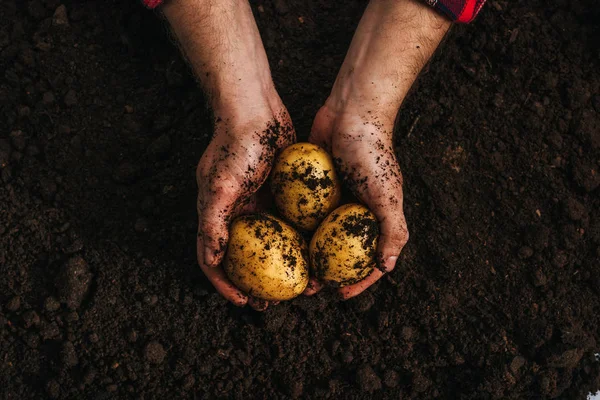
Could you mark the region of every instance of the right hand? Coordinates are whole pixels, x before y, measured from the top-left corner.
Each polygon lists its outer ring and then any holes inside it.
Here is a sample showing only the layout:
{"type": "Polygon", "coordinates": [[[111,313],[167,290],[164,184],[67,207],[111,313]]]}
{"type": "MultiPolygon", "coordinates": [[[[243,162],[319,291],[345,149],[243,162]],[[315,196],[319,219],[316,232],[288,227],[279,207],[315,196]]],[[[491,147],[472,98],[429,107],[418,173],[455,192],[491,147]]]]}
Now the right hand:
{"type": "Polygon", "coordinates": [[[270,172],[277,153],[282,149],[295,142],[296,136],[290,117],[282,103],[274,108],[276,112],[247,113],[251,117],[230,116],[216,113],[215,132],[212,140],[199,161],[196,173],[198,187],[197,210],[199,218],[197,240],[197,260],[205,275],[221,295],[237,306],[248,304],[258,310],[264,310],[269,304],[252,298],[242,292],[229,281],[221,265],[228,244],[230,222],[240,214],[256,211],[256,192],[266,180],[270,172]]]}

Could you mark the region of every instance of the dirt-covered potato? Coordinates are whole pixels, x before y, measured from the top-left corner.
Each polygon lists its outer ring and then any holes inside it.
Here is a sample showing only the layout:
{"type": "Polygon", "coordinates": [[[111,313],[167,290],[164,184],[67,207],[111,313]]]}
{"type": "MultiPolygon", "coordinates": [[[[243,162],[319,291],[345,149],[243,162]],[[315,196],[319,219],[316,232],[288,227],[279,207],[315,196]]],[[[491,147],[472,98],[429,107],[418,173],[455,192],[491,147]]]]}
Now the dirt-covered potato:
{"type": "Polygon", "coordinates": [[[338,205],[341,194],[341,184],[337,176],[331,156],[323,149],[316,145],[308,143],[296,143],[284,149],[277,159],[271,175],[271,188],[277,209],[284,218],[300,229],[307,231],[313,231],[325,217],[338,205]]]}
{"type": "Polygon", "coordinates": [[[341,287],[358,282],[367,276],[373,269],[375,265],[375,256],[379,234],[379,227],[378,222],[374,214],[364,206],[359,204],[347,204],[336,209],[323,221],[314,234],[310,244],[310,260],[312,271],[317,279],[332,286],[341,287]]]}
{"type": "Polygon", "coordinates": [[[228,247],[223,264],[226,273],[233,284],[243,291],[252,296],[265,300],[289,300],[301,294],[308,284],[308,255],[306,243],[300,234],[290,226],[277,218],[267,214],[258,214],[239,217],[231,225],[228,247]]]}

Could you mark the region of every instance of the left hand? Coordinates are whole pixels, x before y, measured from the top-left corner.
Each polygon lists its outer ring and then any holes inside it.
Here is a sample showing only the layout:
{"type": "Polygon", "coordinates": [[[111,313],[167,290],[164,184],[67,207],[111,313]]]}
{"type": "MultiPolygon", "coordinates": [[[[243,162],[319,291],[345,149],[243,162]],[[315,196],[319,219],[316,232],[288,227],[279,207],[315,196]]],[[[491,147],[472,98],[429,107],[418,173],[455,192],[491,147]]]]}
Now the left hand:
{"type": "MultiPolygon", "coordinates": [[[[376,267],[371,274],[359,282],[337,289],[344,300],[358,295],[377,281],[385,274],[393,270],[401,251],[407,242],[409,237],[407,226],[403,210],[403,178],[393,148],[393,122],[384,116],[369,113],[363,114],[348,111],[335,113],[325,104],[318,113],[313,125],[309,141],[325,148],[332,154],[336,167],[346,186],[352,190],[353,194],[375,214],[380,224],[380,234],[377,251],[376,267]]],[[[324,285],[313,278],[305,292],[307,296],[319,291],[324,285]]]]}

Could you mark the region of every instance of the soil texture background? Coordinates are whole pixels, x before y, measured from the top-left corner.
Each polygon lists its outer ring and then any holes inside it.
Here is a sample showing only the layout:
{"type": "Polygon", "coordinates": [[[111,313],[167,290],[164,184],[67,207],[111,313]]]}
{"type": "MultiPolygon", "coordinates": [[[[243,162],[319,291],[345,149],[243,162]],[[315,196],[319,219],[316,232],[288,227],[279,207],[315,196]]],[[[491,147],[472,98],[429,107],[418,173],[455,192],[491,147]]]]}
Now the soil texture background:
{"type": "MultiPolygon", "coordinates": [[[[405,178],[405,207],[411,238],[394,272],[361,297],[342,303],[326,293],[281,304],[262,313],[233,307],[217,295],[195,264],[195,166],[211,136],[211,118],[202,95],[161,20],[134,1],[1,0],[0,9],[0,399],[332,398],[582,399],[600,387],[600,219],[600,10],[592,0],[489,1],[474,25],[455,26],[399,112],[396,136],[397,153],[405,178]]],[[[302,139],[307,137],[314,115],[329,93],[366,1],[276,0],[252,2],[278,88],[302,139]]]]}

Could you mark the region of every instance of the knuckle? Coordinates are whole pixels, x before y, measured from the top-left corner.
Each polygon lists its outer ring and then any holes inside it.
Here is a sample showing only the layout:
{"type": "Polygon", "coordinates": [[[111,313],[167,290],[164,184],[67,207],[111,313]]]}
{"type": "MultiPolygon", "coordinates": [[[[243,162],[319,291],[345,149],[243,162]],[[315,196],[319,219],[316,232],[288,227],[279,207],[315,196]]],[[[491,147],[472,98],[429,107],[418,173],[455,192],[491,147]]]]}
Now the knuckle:
{"type": "Polygon", "coordinates": [[[400,236],[399,238],[399,242],[403,248],[408,242],[410,236],[408,230],[404,230],[400,236]]]}

